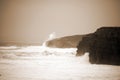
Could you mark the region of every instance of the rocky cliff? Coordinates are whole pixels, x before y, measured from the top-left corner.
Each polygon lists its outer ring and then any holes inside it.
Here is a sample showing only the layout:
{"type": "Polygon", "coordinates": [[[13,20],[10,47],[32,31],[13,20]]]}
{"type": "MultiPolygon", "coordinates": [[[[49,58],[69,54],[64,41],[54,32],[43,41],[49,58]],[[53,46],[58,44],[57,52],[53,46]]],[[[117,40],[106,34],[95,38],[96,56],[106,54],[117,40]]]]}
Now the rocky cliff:
{"type": "Polygon", "coordinates": [[[79,43],[79,41],[81,41],[83,36],[85,35],[74,35],[72,36],[67,36],[59,38],[58,38],[51,40],[50,40],[46,42],[46,46],[56,48],[76,48],[79,43]]]}
{"type": "Polygon", "coordinates": [[[76,47],[78,48],[76,56],[79,56],[84,55],[85,52],[89,52],[90,53],[89,56],[89,61],[94,64],[109,64],[116,65],[120,65],[120,27],[104,27],[97,29],[97,31],[93,33],[87,35],[83,37],[84,38],[80,41],[78,46],[76,47]]]}

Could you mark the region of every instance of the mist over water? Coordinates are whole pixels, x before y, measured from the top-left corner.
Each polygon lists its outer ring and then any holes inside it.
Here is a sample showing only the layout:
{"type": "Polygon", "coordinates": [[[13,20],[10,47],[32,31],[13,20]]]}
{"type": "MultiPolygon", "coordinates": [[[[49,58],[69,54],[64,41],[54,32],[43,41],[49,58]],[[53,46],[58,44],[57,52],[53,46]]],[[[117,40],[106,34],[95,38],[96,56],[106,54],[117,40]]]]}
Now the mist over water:
{"type": "Polygon", "coordinates": [[[55,38],[55,33],[51,33],[53,34],[50,34],[48,39],[40,46],[20,46],[22,47],[16,46],[1,46],[0,49],[0,80],[102,80],[119,80],[120,78],[120,68],[119,66],[105,65],[100,65],[90,64],[89,61],[89,53],[85,53],[85,55],[78,57],[74,56],[76,55],[77,48],[51,48],[46,46],[46,41],[51,40],[55,38]]]}

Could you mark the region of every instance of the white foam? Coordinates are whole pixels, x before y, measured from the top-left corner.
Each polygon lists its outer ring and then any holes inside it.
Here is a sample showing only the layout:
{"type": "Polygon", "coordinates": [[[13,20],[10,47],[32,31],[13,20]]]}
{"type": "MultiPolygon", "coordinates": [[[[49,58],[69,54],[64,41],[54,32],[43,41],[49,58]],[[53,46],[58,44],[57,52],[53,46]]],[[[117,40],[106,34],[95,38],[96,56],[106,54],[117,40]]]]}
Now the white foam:
{"type": "MultiPolygon", "coordinates": [[[[50,48],[42,46],[27,46],[29,47],[24,47],[20,48],[17,50],[2,50],[4,54],[3,53],[3,57],[5,57],[10,58],[12,55],[12,58],[16,57],[16,53],[22,54],[20,53],[23,52],[25,53],[23,54],[30,54],[27,52],[32,52],[33,55],[31,56],[28,55],[21,59],[0,59],[0,71],[1,77],[0,75],[0,80],[101,80],[99,79],[108,80],[120,80],[120,75],[119,77],[120,72],[120,68],[119,66],[103,65],[91,65],[89,62],[89,53],[85,53],[85,55],[79,57],[71,56],[68,55],[76,55],[74,54],[69,54],[72,52],[76,52],[76,48],[67,48],[63,49],[57,48],[50,48]],[[53,55],[47,56],[42,56],[44,55],[38,56],[35,55],[36,52],[38,52],[37,55],[45,53],[52,53],[53,55]],[[64,55],[62,56],[58,56],[54,55],[55,53],[62,54],[64,55]],[[12,54],[6,55],[7,52],[12,52],[12,54]],[[68,54],[67,56],[65,55],[68,54]]],[[[7,49],[9,48],[3,47],[1,48],[3,49],[7,49]]],[[[1,49],[0,51],[1,53],[1,49]]]]}
{"type": "Polygon", "coordinates": [[[10,49],[16,49],[18,47],[14,46],[2,46],[1,45],[0,50],[3,49],[5,50],[10,49]]]}

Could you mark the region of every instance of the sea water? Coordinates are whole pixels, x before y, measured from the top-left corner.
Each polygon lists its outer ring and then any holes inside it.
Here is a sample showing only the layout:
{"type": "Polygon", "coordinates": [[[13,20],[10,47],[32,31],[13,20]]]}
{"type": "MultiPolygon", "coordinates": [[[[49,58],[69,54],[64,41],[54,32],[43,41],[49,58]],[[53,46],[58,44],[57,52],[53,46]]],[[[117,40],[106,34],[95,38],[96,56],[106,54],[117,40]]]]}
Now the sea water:
{"type": "Polygon", "coordinates": [[[110,65],[104,65],[90,64],[89,61],[89,53],[85,53],[85,55],[78,57],[75,56],[77,48],[62,48],[64,49],[56,48],[50,48],[43,46],[30,46],[24,47],[10,46],[6,46],[8,47],[2,46],[4,47],[0,47],[0,80],[120,80],[120,66],[110,65]]]}

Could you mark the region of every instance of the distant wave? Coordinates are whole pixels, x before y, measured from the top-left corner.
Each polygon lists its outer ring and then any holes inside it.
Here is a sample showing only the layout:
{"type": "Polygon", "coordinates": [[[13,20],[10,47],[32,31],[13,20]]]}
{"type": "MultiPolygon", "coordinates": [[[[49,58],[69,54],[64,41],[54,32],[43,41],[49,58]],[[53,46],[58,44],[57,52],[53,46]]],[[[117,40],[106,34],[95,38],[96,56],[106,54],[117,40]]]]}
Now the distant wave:
{"type": "Polygon", "coordinates": [[[10,50],[17,49],[19,47],[15,46],[2,46],[1,45],[0,50],[10,50]]]}
{"type": "Polygon", "coordinates": [[[27,57],[31,57],[38,56],[36,57],[44,56],[48,56],[52,55],[57,56],[75,56],[76,52],[77,49],[75,48],[53,48],[42,46],[31,46],[23,47],[25,46],[20,47],[16,46],[3,46],[1,47],[0,48],[0,58],[12,58],[27,57]]]}

